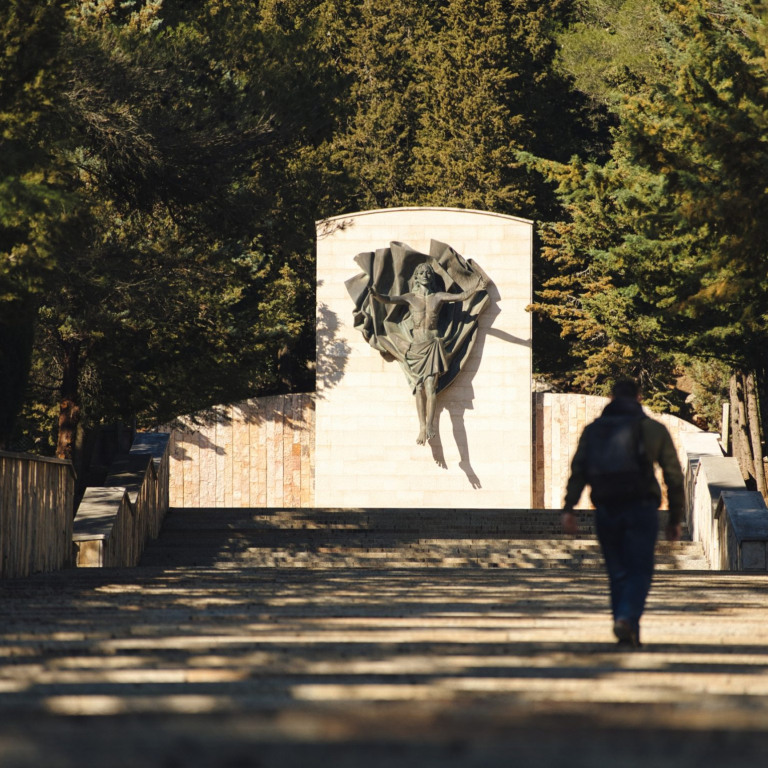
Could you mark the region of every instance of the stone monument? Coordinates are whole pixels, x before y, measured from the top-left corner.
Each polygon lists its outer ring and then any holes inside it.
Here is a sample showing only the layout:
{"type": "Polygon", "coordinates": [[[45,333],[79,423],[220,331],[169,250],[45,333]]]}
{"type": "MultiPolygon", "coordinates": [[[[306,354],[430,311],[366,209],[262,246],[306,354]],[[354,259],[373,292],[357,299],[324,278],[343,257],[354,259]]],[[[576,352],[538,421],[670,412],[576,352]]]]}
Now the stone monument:
{"type": "Polygon", "coordinates": [[[404,244],[393,242],[390,247],[356,255],[355,260],[364,271],[345,282],[355,306],[354,324],[367,341],[386,358],[399,361],[415,397],[420,429],[416,442],[421,446],[436,436],[434,420],[438,393],[452,384],[473,346],[479,316],[488,303],[487,287],[488,279],[475,264],[466,261],[447,245],[432,240],[429,256],[415,251],[404,244]],[[378,303],[386,306],[383,316],[377,309],[378,303]]]}
{"type": "Polygon", "coordinates": [[[317,321],[317,410],[315,470],[316,506],[325,507],[525,508],[531,504],[531,320],[525,308],[531,301],[532,222],[509,216],[457,209],[405,208],[349,214],[318,223],[317,321]],[[419,421],[418,439],[414,441],[414,394],[419,421]]]}

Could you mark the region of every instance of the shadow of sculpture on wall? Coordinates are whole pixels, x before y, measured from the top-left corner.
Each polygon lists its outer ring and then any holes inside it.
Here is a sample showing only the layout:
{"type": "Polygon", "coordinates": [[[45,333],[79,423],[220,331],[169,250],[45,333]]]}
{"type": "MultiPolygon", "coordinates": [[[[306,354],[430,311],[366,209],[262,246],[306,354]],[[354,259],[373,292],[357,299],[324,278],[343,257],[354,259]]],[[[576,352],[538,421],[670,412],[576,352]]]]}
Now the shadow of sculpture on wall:
{"type": "Polygon", "coordinates": [[[342,380],[351,350],[346,341],[338,338],[339,320],[337,315],[324,303],[318,301],[316,321],[317,355],[316,371],[317,389],[317,397],[322,399],[324,390],[334,387],[342,380]]]}
{"type": "Polygon", "coordinates": [[[389,247],[358,254],[354,260],[363,271],[344,282],[354,305],[354,326],[368,343],[388,361],[397,360],[415,397],[420,429],[416,442],[423,445],[434,439],[436,434],[437,395],[451,385],[461,371],[472,350],[479,318],[488,304],[488,277],[472,259],[465,259],[449,245],[431,239],[429,254],[422,253],[401,242],[391,241],[389,247]]]}
{"type": "MultiPolygon", "coordinates": [[[[436,422],[437,429],[435,438],[429,442],[435,462],[440,468],[448,469],[439,428],[441,414],[446,410],[450,417],[453,436],[459,453],[459,467],[465,474],[473,489],[482,489],[482,484],[471,463],[468,439],[464,418],[465,411],[473,409],[474,393],[472,382],[482,362],[484,347],[487,336],[491,336],[505,342],[531,347],[531,339],[522,339],[503,331],[496,329],[491,326],[486,328],[478,326],[476,330],[472,358],[460,373],[455,384],[465,391],[464,397],[448,403],[439,401],[436,422]]],[[[490,303],[484,316],[491,318],[491,325],[501,312],[499,305],[500,295],[495,285],[490,283],[487,288],[490,303]]]]}
{"type": "Polygon", "coordinates": [[[199,451],[211,451],[217,456],[228,456],[233,452],[226,447],[232,445],[234,430],[255,427],[262,431],[271,421],[279,426],[281,430],[291,432],[313,431],[313,427],[309,420],[307,408],[313,408],[314,395],[307,393],[284,394],[253,398],[232,404],[214,406],[173,420],[158,429],[172,432],[174,439],[173,457],[180,461],[193,461],[185,445],[193,446],[199,451]]]}

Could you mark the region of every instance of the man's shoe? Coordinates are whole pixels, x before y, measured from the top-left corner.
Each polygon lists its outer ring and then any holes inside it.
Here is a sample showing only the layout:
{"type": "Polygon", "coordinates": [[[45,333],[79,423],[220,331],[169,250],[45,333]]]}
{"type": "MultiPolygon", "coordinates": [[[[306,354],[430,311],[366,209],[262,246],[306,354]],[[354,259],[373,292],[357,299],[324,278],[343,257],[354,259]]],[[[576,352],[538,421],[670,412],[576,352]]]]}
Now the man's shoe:
{"type": "Polygon", "coordinates": [[[639,648],[641,645],[638,632],[633,628],[628,620],[619,618],[615,621],[613,629],[614,633],[618,640],[619,644],[624,645],[628,645],[634,648],[639,648]]]}

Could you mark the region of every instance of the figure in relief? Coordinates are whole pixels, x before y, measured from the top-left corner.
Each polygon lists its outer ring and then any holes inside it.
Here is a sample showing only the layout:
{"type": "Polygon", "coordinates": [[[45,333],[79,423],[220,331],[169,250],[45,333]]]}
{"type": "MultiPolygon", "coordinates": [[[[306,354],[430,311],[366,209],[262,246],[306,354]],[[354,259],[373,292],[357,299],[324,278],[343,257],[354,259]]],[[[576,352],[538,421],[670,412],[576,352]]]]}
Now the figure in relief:
{"type": "Polygon", "coordinates": [[[419,424],[417,443],[422,445],[435,436],[436,395],[452,383],[463,366],[473,345],[479,315],[488,304],[487,277],[473,261],[464,259],[447,245],[432,240],[429,257],[401,243],[392,242],[389,248],[359,255],[354,259],[365,271],[345,283],[355,303],[355,325],[370,344],[387,358],[399,361],[415,397],[419,424]]]}

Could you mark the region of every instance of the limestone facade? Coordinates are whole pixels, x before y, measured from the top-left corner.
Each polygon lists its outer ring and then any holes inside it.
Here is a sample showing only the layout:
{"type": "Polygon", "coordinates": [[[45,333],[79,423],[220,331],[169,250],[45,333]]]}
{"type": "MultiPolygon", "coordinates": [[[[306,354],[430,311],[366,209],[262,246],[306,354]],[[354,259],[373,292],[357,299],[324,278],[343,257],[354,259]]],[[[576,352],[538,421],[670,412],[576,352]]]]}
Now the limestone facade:
{"type": "MultiPolygon", "coordinates": [[[[534,488],[533,507],[543,509],[562,509],[572,458],[575,453],[579,438],[585,426],[595,420],[609,402],[609,398],[569,393],[534,393],[533,431],[534,435],[534,488]]],[[[702,432],[698,427],[670,414],[662,414],[646,411],[648,415],[666,426],[676,447],[682,468],[686,468],[687,458],[683,435],[702,432]]],[[[588,490],[585,490],[576,509],[591,509],[588,490]]],[[[661,508],[667,509],[665,493],[661,508]]]]}
{"type": "Polygon", "coordinates": [[[317,272],[317,345],[316,504],[322,507],[358,507],[527,508],[531,502],[531,317],[525,310],[531,299],[532,222],[514,217],[467,210],[434,208],[405,208],[361,212],[318,223],[317,272]],[[418,425],[414,398],[398,363],[386,361],[352,325],[352,302],[343,283],[361,271],[353,259],[357,254],[389,246],[394,240],[428,254],[431,238],[447,244],[478,263],[493,282],[489,287],[490,305],[480,317],[477,340],[462,373],[438,399],[438,437],[425,447],[416,444],[418,425]]]}
{"type": "Polygon", "coordinates": [[[181,419],[172,427],[165,427],[171,431],[171,471],[169,487],[170,506],[175,508],[214,507],[244,507],[248,508],[283,507],[312,507],[314,503],[314,394],[294,394],[257,398],[230,405],[218,406],[207,413],[181,419]]]}

